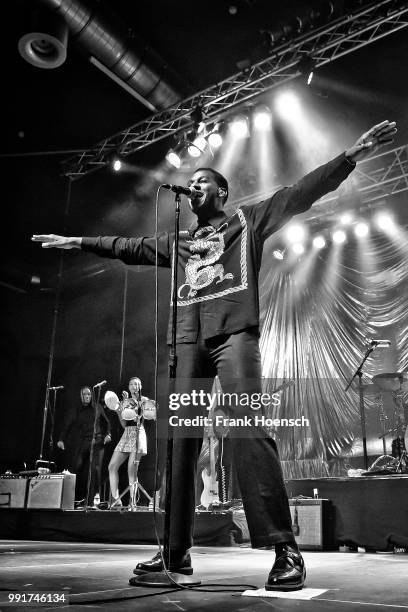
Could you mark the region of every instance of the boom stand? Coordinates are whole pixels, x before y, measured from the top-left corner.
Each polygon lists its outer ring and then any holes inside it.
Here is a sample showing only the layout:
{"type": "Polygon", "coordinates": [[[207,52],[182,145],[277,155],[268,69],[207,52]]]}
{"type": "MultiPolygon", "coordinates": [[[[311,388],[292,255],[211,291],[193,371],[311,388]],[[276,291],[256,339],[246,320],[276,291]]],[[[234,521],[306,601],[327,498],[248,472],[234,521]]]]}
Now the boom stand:
{"type": "Polygon", "coordinates": [[[359,378],[359,400],[360,416],[362,436],[363,445],[363,449],[364,463],[365,470],[368,470],[368,456],[367,452],[366,429],[365,413],[364,396],[364,391],[362,381],[363,372],[362,369],[364,364],[370,355],[374,350],[375,346],[369,346],[364,356],[362,361],[354,373],[345,390],[347,392],[356,376],[360,377],[359,378]]]}
{"type": "Polygon", "coordinates": [[[54,462],[50,460],[54,446],[54,434],[55,416],[57,395],[57,391],[62,389],[64,387],[54,387],[53,388],[47,387],[46,392],[46,396],[44,408],[41,442],[40,455],[35,464],[37,469],[41,467],[51,469],[51,466],[55,466],[54,462]],[[43,457],[47,422],[48,418],[48,413],[50,414],[51,426],[49,434],[48,448],[49,452],[49,459],[45,460],[43,457]],[[50,406],[50,391],[54,391],[52,402],[52,406],[50,406]]]}
{"type": "MultiPolygon", "coordinates": [[[[172,267],[171,298],[172,310],[171,347],[169,357],[169,382],[170,392],[174,392],[177,367],[176,340],[177,320],[177,281],[178,259],[179,229],[180,205],[180,194],[176,192],[175,199],[174,243],[172,267]]],[[[165,586],[169,587],[178,585],[183,586],[198,586],[201,582],[195,580],[190,576],[164,570],[160,572],[151,572],[131,578],[130,584],[134,586],[139,586],[161,588],[165,586]]],[[[173,438],[172,430],[169,428],[167,445],[166,472],[165,512],[163,545],[162,558],[164,567],[169,566],[170,556],[170,531],[172,476],[173,438]]]]}

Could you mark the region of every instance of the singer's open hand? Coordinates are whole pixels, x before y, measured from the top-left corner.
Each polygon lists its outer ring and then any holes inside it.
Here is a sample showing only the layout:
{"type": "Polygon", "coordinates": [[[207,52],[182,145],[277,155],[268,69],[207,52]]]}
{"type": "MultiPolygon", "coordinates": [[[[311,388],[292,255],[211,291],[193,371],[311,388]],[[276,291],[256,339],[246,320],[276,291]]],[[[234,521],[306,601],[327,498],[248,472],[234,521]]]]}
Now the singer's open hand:
{"type": "Polygon", "coordinates": [[[82,239],[79,237],[66,237],[58,235],[52,234],[48,234],[44,235],[33,235],[31,239],[34,242],[41,242],[42,248],[51,248],[68,249],[81,248],[82,239]]]}
{"type": "Polygon", "coordinates": [[[396,122],[391,122],[386,120],[374,126],[357,139],[353,146],[346,151],[346,157],[350,159],[352,162],[356,162],[360,161],[369,155],[375,152],[380,147],[392,143],[397,132],[396,122]]]}

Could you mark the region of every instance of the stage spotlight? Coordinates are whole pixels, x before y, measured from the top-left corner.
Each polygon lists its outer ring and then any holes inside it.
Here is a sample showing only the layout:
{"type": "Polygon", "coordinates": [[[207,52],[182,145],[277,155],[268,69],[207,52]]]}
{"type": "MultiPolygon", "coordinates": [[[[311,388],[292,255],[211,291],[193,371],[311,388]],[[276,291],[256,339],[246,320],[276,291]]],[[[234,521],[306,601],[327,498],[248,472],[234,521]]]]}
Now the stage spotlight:
{"type": "Polygon", "coordinates": [[[200,156],[201,155],[201,151],[193,144],[192,144],[188,146],[188,152],[191,157],[195,157],[196,158],[200,156]]]}
{"type": "Polygon", "coordinates": [[[109,156],[109,163],[110,167],[113,171],[118,172],[122,169],[123,165],[122,159],[121,158],[119,154],[115,153],[111,153],[109,156]]]}
{"type": "Polygon", "coordinates": [[[315,68],[315,63],[312,57],[305,55],[298,63],[298,68],[300,73],[306,77],[307,77],[307,85],[310,85],[312,81],[314,68],[315,68]]]}
{"type": "Polygon", "coordinates": [[[237,116],[232,122],[230,126],[231,132],[235,137],[240,139],[242,138],[246,138],[249,134],[248,122],[245,116],[237,116]]]}
{"type": "Polygon", "coordinates": [[[326,242],[324,238],[321,236],[316,236],[313,240],[313,246],[318,249],[321,249],[325,247],[326,246],[326,242]]]}
{"type": "Polygon", "coordinates": [[[296,255],[300,255],[304,253],[305,249],[305,248],[302,243],[297,242],[292,245],[292,249],[293,251],[296,255]]]}
{"type": "Polygon", "coordinates": [[[188,152],[190,156],[195,157],[199,157],[204,151],[206,147],[207,143],[206,139],[202,136],[198,136],[188,147],[188,152]]]}
{"type": "Polygon", "coordinates": [[[117,172],[119,172],[120,171],[122,167],[122,163],[120,159],[115,159],[113,162],[112,166],[114,171],[117,172]]]}
{"type": "Polygon", "coordinates": [[[289,91],[285,91],[280,93],[277,98],[276,101],[277,110],[282,118],[288,119],[292,119],[298,117],[301,112],[301,107],[300,100],[294,92],[289,91]]]}
{"type": "Polygon", "coordinates": [[[351,213],[344,213],[340,218],[340,223],[343,225],[350,225],[352,222],[353,221],[353,217],[351,213]]]}
{"type": "Polygon", "coordinates": [[[293,243],[295,242],[299,242],[303,240],[305,236],[305,230],[303,226],[299,225],[292,225],[287,228],[286,232],[286,236],[289,241],[293,243]]]}
{"type": "Polygon", "coordinates": [[[166,160],[173,166],[178,169],[181,167],[181,161],[180,157],[174,150],[170,150],[166,155],[166,160]]]}
{"type": "Polygon", "coordinates": [[[222,145],[223,141],[223,139],[221,135],[217,132],[214,132],[208,135],[208,142],[211,147],[214,148],[218,148],[222,145]]]}
{"type": "Polygon", "coordinates": [[[271,128],[271,114],[269,108],[265,106],[261,106],[255,110],[254,119],[254,125],[255,129],[267,131],[271,128]]]}
{"type": "Polygon", "coordinates": [[[333,242],[337,244],[340,244],[345,242],[347,237],[345,232],[342,230],[336,230],[332,235],[333,242]]]}
{"type": "Polygon", "coordinates": [[[354,231],[356,236],[359,237],[364,237],[368,235],[369,229],[368,225],[366,223],[360,222],[355,227],[354,231]]]}
{"type": "Polygon", "coordinates": [[[375,218],[376,225],[377,225],[379,229],[384,230],[389,230],[393,228],[395,224],[394,225],[394,220],[392,216],[387,213],[378,213],[375,218]]]}
{"type": "Polygon", "coordinates": [[[278,249],[277,249],[273,251],[273,257],[279,260],[283,260],[284,258],[284,250],[278,249]]]}

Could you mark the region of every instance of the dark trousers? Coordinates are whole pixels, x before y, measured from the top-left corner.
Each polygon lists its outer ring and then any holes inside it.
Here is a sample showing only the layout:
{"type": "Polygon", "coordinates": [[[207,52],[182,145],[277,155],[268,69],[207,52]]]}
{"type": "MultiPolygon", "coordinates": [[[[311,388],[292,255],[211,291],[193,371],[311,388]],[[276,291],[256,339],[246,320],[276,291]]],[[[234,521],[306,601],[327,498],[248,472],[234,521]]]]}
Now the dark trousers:
{"type": "MultiPolygon", "coordinates": [[[[91,444],[91,439],[83,439],[75,450],[72,465],[73,472],[77,475],[76,490],[76,499],[82,499],[86,497],[89,471],[89,467],[91,444]]],[[[93,457],[89,493],[86,503],[92,505],[95,494],[100,491],[102,466],[105,447],[104,449],[103,439],[98,437],[95,442],[93,453],[93,457]]]]}
{"type": "MultiPolygon", "coordinates": [[[[260,426],[231,427],[229,437],[253,548],[261,548],[279,543],[293,541],[291,517],[276,444],[260,426]]],[[[221,336],[206,341],[200,340],[196,343],[177,345],[178,362],[175,389],[176,393],[191,393],[192,388],[201,389],[210,394],[215,374],[219,377],[223,392],[233,391],[240,393],[261,393],[261,363],[257,331],[248,330],[227,336],[221,336]]],[[[193,540],[195,501],[196,467],[202,443],[203,428],[173,426],[173,450],[170,549],[184,551],[192,546],[193,540]]],[[[208,415],[205,407],[192,404],[180,407],[172,413],[179,418],[192,418],[199,415],[208,415]]],[[[254,416],[254,410],[238,404],[228,409],[230,417],[254,416]]]]}

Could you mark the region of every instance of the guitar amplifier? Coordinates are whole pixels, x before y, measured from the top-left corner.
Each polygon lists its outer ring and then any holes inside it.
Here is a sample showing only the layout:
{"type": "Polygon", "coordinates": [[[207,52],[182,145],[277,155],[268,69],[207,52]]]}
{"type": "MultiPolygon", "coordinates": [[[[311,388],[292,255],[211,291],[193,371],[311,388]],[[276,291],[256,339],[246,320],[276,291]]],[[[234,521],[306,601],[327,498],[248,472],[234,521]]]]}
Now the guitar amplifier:
{"type": "Polygon", "coordinates": [[[296,541],[300,549],[307,550],[326,550],[335,548],[334,535],[334,510],[330,500],[326,499],[290,499],[289,502],[293,528],[296,541]]]}
{"type": "Polygon", "coordinates": [[[19,475],[9,474],[0,475],[0,508],[25,508],[26,503],[28,479],[19,475]]]}
{"type": "Polygon", "coordinates": [[[39,475],[30,479],[28,487],[27,509],[74,509],[76,474],[48,474],[46,475],[39,475]]]}

